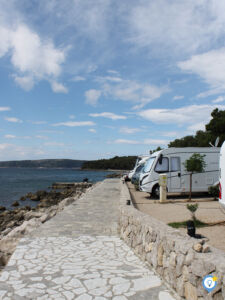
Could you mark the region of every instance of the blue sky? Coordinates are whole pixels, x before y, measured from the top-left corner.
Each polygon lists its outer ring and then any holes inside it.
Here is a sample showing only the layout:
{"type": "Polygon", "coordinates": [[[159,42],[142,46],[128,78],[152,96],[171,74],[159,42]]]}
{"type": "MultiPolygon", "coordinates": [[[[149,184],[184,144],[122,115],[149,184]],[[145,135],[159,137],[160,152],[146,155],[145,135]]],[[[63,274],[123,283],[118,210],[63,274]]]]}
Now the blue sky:
{"type": "Polygon", "coordinates": [[[225,2],[217,0],[181,1],[157,0],[126,0],[122,1],[104,0],[33,0],[0,0],[0,80],[1,84],[0,105],[0,160],[55,158],[91,159],[112,157],[116,155],[130,155],[145,154],[158,146],[165,147],[170,141],[188,134],[194,134],[196,130],[204,129],[204,125],[210,120],[210,113],[215,108],[225,109],[225,2]]]}

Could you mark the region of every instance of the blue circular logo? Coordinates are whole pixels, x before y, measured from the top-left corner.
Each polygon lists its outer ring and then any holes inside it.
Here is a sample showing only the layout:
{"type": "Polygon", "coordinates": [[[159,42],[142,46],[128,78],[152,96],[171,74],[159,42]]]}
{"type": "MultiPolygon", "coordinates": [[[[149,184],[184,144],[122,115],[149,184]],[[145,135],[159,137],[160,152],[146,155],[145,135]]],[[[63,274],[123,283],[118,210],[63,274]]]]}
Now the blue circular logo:
{"type": "Polygon", "coordinates": [[[215,289],[218,280],[216,276],[208,275],[204,277],[202,283],[203,287],[209,292],[210,292],[215,289]]]}

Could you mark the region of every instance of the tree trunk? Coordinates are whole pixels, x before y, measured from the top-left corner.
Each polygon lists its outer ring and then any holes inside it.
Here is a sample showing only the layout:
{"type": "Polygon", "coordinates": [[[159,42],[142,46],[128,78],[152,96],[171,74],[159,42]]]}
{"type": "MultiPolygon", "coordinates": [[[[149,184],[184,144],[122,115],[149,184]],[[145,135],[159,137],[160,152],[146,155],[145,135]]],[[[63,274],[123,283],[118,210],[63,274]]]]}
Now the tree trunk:
{"type": "Polygon", "coordinates": [[[189,197],[189,201],[191,201],[192,189],[192,173],[190,173],[190,186],[189,197]]]}

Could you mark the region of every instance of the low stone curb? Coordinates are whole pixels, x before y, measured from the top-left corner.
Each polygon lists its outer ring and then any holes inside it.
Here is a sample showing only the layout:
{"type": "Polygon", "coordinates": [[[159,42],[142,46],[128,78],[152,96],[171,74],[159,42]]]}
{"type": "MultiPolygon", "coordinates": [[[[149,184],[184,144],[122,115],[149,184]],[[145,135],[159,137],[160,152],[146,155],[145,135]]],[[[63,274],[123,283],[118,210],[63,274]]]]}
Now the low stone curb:
{"type": "Polygon", "coordinates": [[[120,213],[118,230],[121,237],[134,251],[141,259],[148,262],[156,271],[177,293],[182,299],[191,300],[225,300],[225,253],[222,251],[204,244],[205,240],[197,240],[181,233],[181,232],[168,226],[164,223],[154,218],[139,211],[133,207],[130,194],[127,185],[121,181],[120,213]],[[203,288],[202,283],[203,276],[212,274],[218,278],[218,283],[215,289],[209,293],[203,288]],[[131,200],[131,205],[127,205],[127,200],[131,200]]]}

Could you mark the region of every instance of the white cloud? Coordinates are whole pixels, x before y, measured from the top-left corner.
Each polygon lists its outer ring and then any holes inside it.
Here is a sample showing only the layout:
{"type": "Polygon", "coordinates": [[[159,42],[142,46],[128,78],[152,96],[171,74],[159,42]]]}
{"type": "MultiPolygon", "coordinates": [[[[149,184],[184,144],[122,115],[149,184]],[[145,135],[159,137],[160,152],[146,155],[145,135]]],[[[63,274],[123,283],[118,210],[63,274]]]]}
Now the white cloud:
{"type": "Polygon", "coordinates": [[[55,130],[40,130],[37,132],[44,133],[50,133],[63,134],[64,132],[65,131],[55,130]]]}
{"type": "Polygon", "coordinates": [[[202,122],[206,124],[211,118],[211,111],[217,107],[220,109],[225,109],[225,106],[219,105],[191,105],[189,106],[185,106],[180,108],[170,109],[153,109],[145,110],[141,111],[137,114],[143,118],[158,124],[164,123],[165,124],[177,124],[181,125],[190,124],[202,123],[202,122]]]}
{"type": "Polygon", "coordinates": [[[5,117],[4,119],[9,122],[16,123],[22,123],[23,121],[17,118],[13,117],[5,117]]]}
{"type": "Polygon", "coordinates": [[[140,83],[136,81],[128,80],[124,80],[124,79],[120,81],[122,82],[115,82],[111,84],[107,83],[103,84],[102,88],[104,95],[118,100],[134,102],[132,103],[137,104],[132,108],[137,109],[143,107],[143,106],[152,101],[159,98],[165,93],[169,92],[169,88],[165,86],[160,87],[153,85],[144,83],[140,83]]]}
{"type": "Polygon", "coordinates": [[[33,31],[24,24],[20,23],[11,27],[1,26],[0,35],[1,42],[0,51],[0,57],[8,54],[11,58],[11,62],[16,72],[13,76],[17,84],[27,91],[31,89],[35,83],[41,80],[46,80],[51,82],[52,84],[53,91],[60,92],[66,92],[61,88],[61,89],[52,83],[61,75],[61,66],[65,59],[66,49],[57,49],[54,45],[52,41],[42,39],[37,33],[33,31]]]}
{"type": "Polygon", "coordinates": [[[225,96],[219,96],[219,97],[213,100],[212,99],[212,103],[220,103],[225,101],[225,96]]]}
{"type": "Polygon", "coordinates": [[[125,127],[121,127],[119,131],[122,133],[127,134],[132,134],[142,131],[140,128],[133,128],[125,127]]]}
{"type": "Polygon", "coordinates": [[[94,133],[98,132],[94,129],[92,128],[87,131],[94,133]]]}
{"type": "Polygon", "coordinates": [[[156,146],[162,145],[166,145],[170,142],[168,140],[160,139],[145,139],[144,142],[144,144],[151,145],[158,145],[156,146]]]}
{"type": "Polygon", "coordinates": [[[96,125],[94,122],[90,121],[83,121],[77,122],[69,121],[67,122],[62,122],[51,125],[54,126],[60,126],[75,127],[90,126],[92,126],[96,125]]]}
{"type": "Polygon", "coordinates": [[[173,99],[174,101],[183,99],[184,97],[185,96],[181,96],[177,95],[178,96],[174,96],[173,99]]]}
{"type": "Polygon", "coordinates": [[[100,98],[101,94],[101,91],[99,90],[93,89],[91,89],[85,92],[86,103],[92,105],[92,106],[96,106],[99,98],[100,98]]]}
{"type": "Polygon", "coordinates": [[[28,27],[24,25],[20,25],[14,32],[11,32],[11,41],[13,50],[12,55],[12,64],[22,72],[30,72],[36,76],[42,76],[46,75],[53,76],[57,76],[60,74],[61,70],[60,64],[64,61],[65,57],[63,51],[56,49],[53,44],[49,41],[41,41],[40,37],[36,33],[31,31],[28,27]]]}
{"type": "Polygon", "coordinates": [[[139,47],[143,47],[157,55],[161,54],[171,56],[174,54],[179,55],[191,54],[198,51],[206,50],[212,45],[216,45],[224,37],[225,29],[225,14],[224,16],[225,4],[223,1],[212,0],[207,2],[202,0],[198,1],[193,0],[185,1],[176,0],[172,1],[163,0],[153,1],[144,0],[133,3],[130,10],[126,10],[127,19],[129,23],[129,41],[139,47]]]}
{"type": "Polygon", "coordinates": [[[22,88],[26,91],[30,91],[33,87],[34,85],[34,81],[33,77],[29,76],[19,76],[15,75],[13,76],[16,83],[22,88]]]}
{"type": "Polygon", "coordinates": [[[8,111],[12,109],[9,107],[0,107],[0,112],[3,111],[8,111]]]}
{"type": "Polygon", "coordinates": [[[222,90],[219,88],[214,88],[210,89],[200,93],[198,93],[196,97],[199,98],[206,98],[213,95],[221,94],[222,91],[223,93],[223,88],[222,90]]]}
{"type": "Polygon", "coordinates": [[[200,123],[196,123],[187,127],[187,130],[193,133],[196,133],[196,131],[201,130],[205,130],[205,127],[206,123],[202,122],[198,122],[200,123]]]}
{"type": "Polygon", "coordinates": [[[132,140],[122,139],[118,139],[114,141],[114,143],[119,144],[140,144],[140,142],[138,141],[132,140]]]}
{"type": "Polygon", "coordinates": [[[97,77],[96,77],[95,81],[97,82],[101,82],[103,83],[109,81],[107,82],[112,82],[116,83],[124,81],[122,80],[123,79],[117,76],[99,76],[97,77]]]}
{"type": "MultiPolygon", "coordinates": [[[[1,144],[0,145],[0,151],[5,150],[7,148],[11,145],[9,144],[3,143],[1,144]]],[[[0,153],[1,153],[2,152],[0,152],[0,153]]]]}
{"type": "Polygon", "coordinates": [[[7,134],[3,136],[5,137],[3,138],[12,139],[16,138],[16,136],[15,135],[7,134]]]}
{"type": "Polygon", "coordinates": [[[208,84],[212,88],[209,91],[199,94],[198,97],[204,97],[225,91],[225,48],[219,48],[221,49],[214,50],[198,55],[194,55],[188,60],[177,63],[181,70],[194,74],[196,74],[208,84]]]}
{"type": "Polygon", "coordinates": [[[178,137],[182,134],[175,131],[169,131],[167,132],[159,133],[163,136],[168,137],[178,137]]]}
{"type": "Polygon", "coordinates": [[[124,139],[118,139],[113,142],[113,143],[118,144],[131,144],[136,145],[134,144],[139,145],[137,144],[142,145],[142,144],[145,145],[166,145],[170,142],[168,140],[156,139],[146,139],[143,141],[132,140],[124,139]]]}
{"type": "Polygon", "coordinates": [[[117,75],[119,75],[119,72],[115,70],[107,70],[107,73],[117,75]]]}
{"type": "Polygon", "coordinates": [[[102,113],[95,113],[89,114],[89,116],[94,117],[101,117],[108,118],[113,120],[126,119],[128,118],[125,116],[119,115],[109,112],[104,112],[102,113]]]}
{"type": "Polygon", "coordinates": [[[86,0],[84,1],[80,0],[76,1],[66,0],[63,1],[59,0],[54,1],[45,1],[41,4],[41,8],[47,10],[48,15],[53,15],[57,16],[57,20],[60,24],[60,28],[65,30],[65,28],[71,28],[74,36],[81,39],[85,38],[98,42],[103,40],[107,38],[108,32],[108,28],[107,24],[112,17],[112,13],[111,1],[99,0],[86,0]]]}
{"type": "Polygon", "coordinates": [[[31,147],[19,146],[12,144],[3,143],[1,144],[0,145],[0,160],[2,161],[20,159],[30,159],[39,159],[40,157],[40,155],[44,155],[45,154],[41,147],[31,147]]]}
{"type": "Polygon", "coordinates": [[[32,121],[32,124],[36,125],[40,125],[48,123],[45,121],[32,121]]]}
{"type": "Polygon", "coordinates": [[[6,54],[10,46],[10,31],[2,26],[0,28],[0,35],[1,39],[0,48],[0,58],[6,54]]]}
{"type": "Polygon", "coordinates": [[[95,64],[89,64],[86,69],[87,74],[88,73],[91,73],[95,72],[98,68],[99,67],[95,64]]]}
{"type": "Polygon", "coordinates": [[[68,89],[62,84],[55,81],[54,81],[50,83],[52,84],[51,85],[53,92],[58,93],[66,93],[64,94],[68,93],[68,89]]]}

